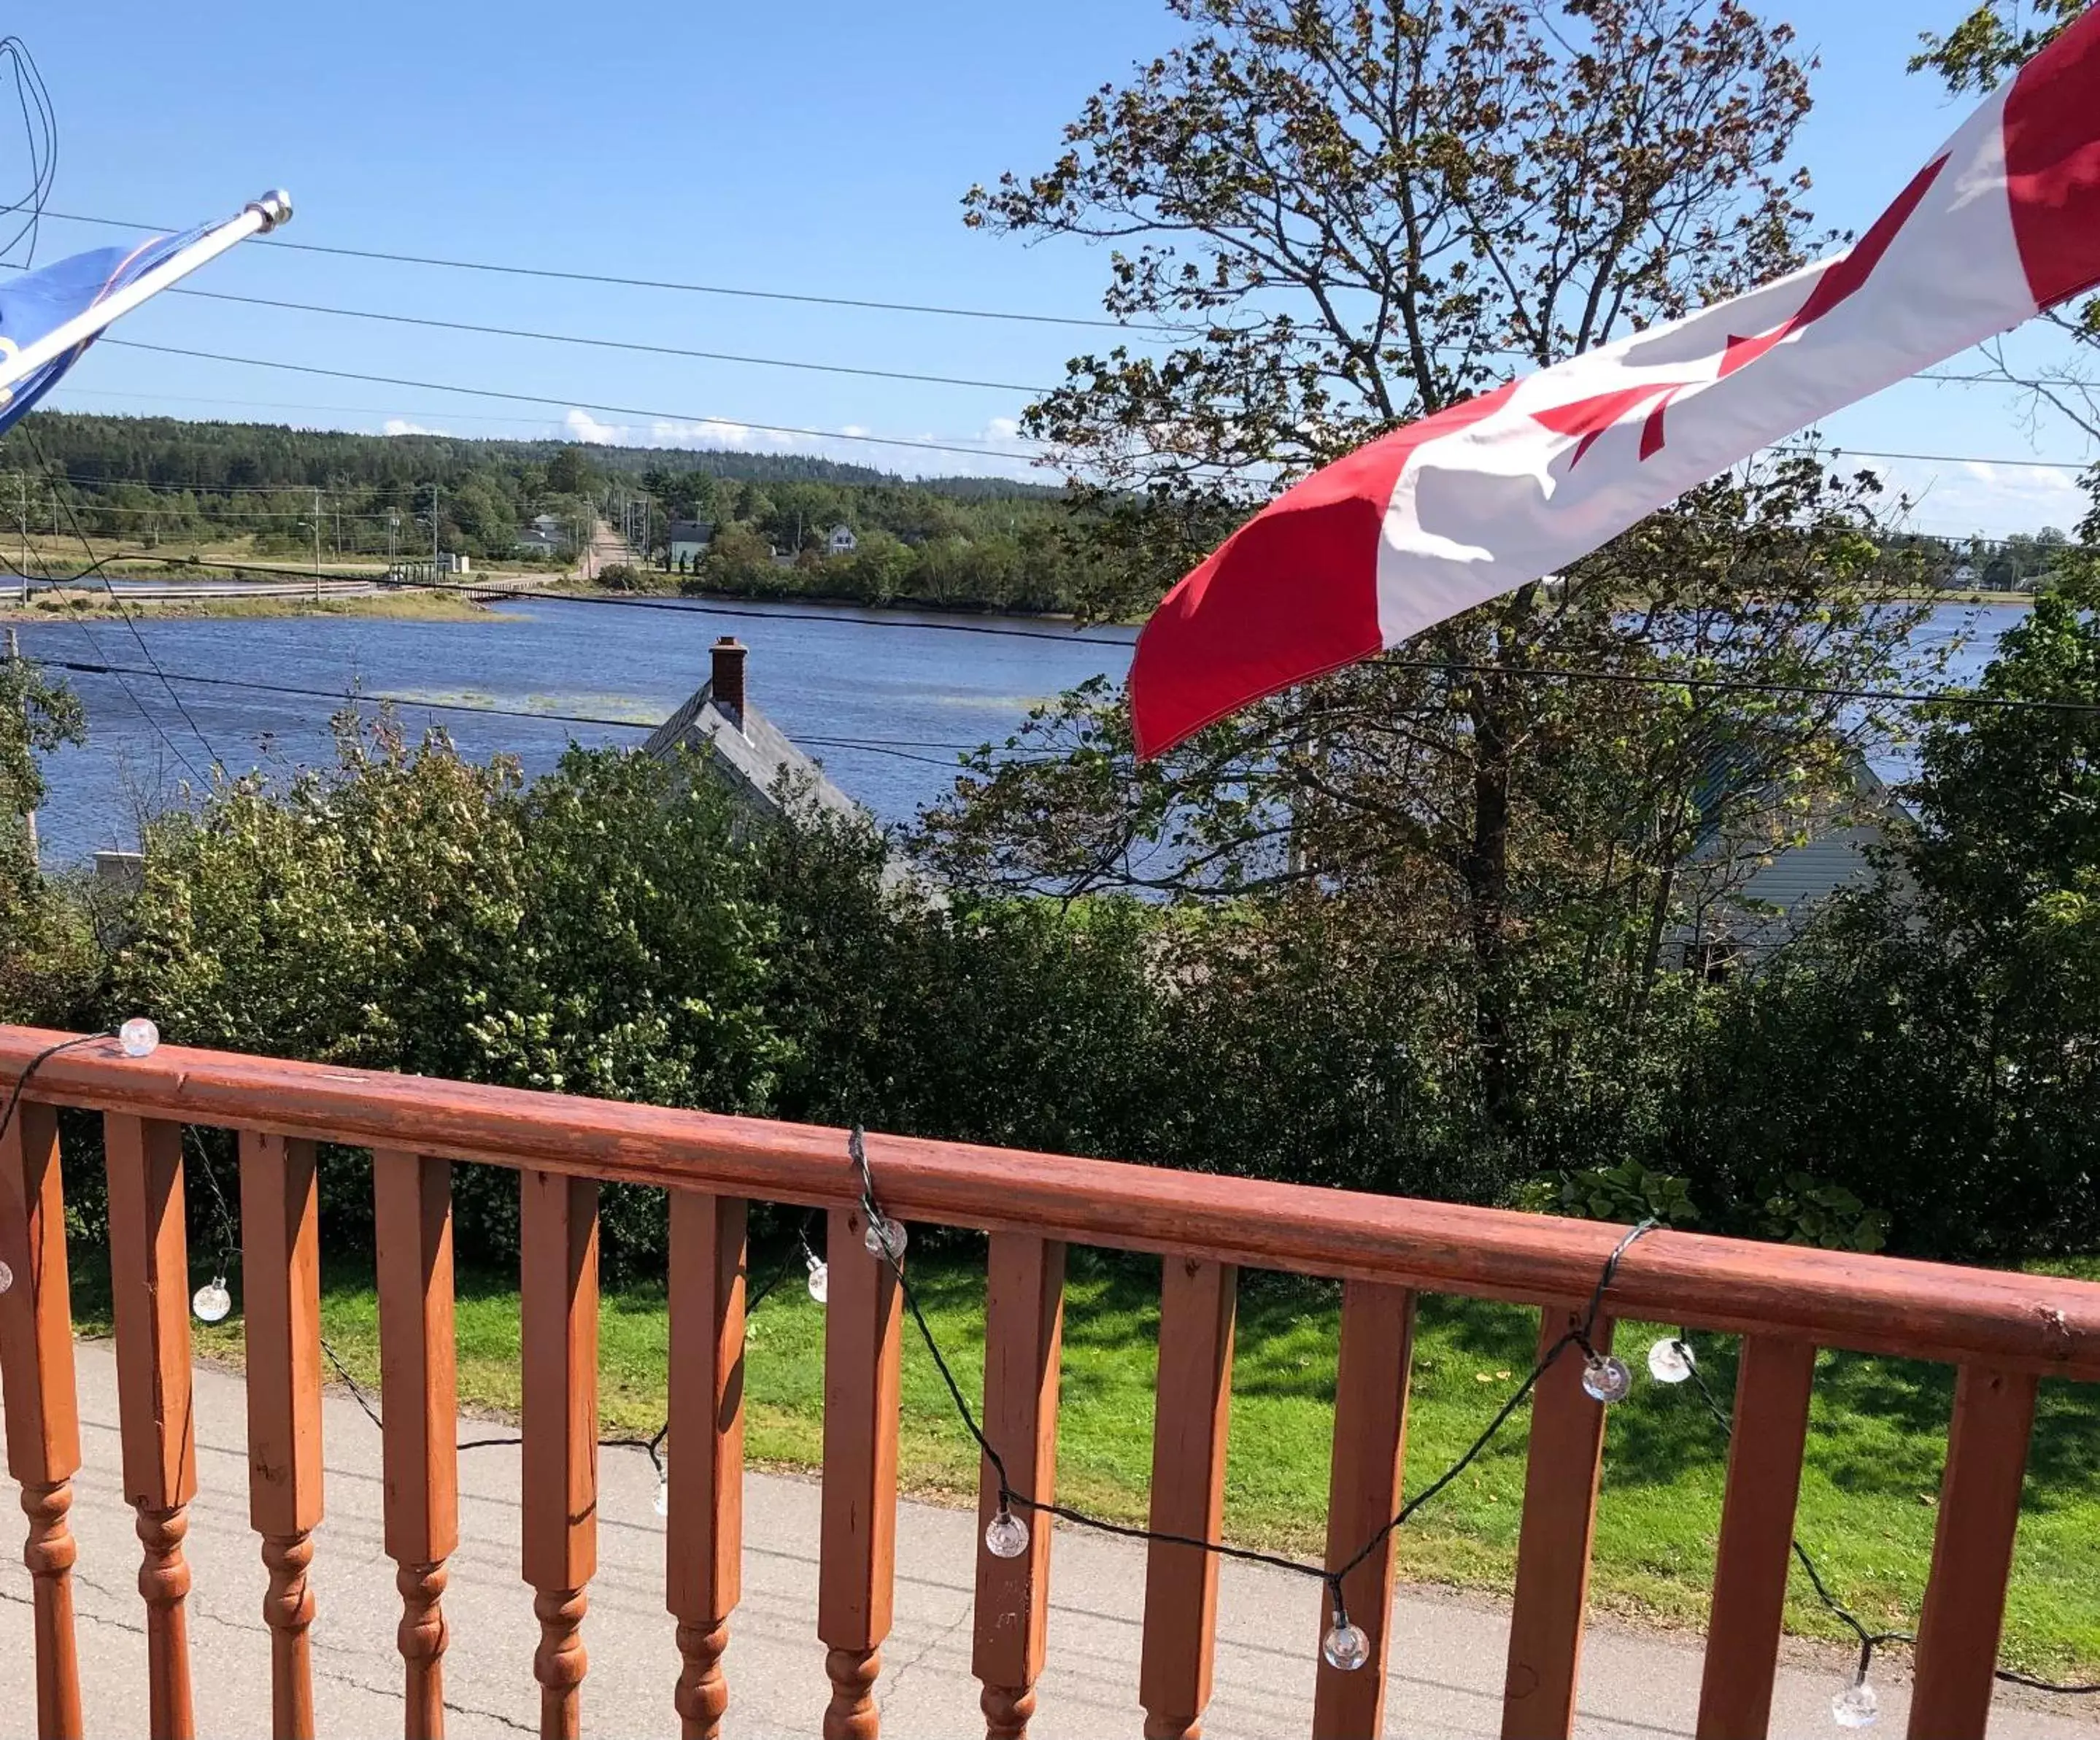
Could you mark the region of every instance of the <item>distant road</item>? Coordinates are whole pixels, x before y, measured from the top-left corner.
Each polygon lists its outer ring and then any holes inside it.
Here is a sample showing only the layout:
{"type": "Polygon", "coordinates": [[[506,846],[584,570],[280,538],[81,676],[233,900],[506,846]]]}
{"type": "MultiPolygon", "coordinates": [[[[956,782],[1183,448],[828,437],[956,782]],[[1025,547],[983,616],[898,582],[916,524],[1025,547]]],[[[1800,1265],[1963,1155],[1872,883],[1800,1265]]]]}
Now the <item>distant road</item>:
{"type": "Polygon", "coordinates": [[[608,565],[620,564],[638,567],[642,564],[626,541],[602,519],[594,519],[589,542],[580,565],[582,578],[595,579],[608,565]]]}

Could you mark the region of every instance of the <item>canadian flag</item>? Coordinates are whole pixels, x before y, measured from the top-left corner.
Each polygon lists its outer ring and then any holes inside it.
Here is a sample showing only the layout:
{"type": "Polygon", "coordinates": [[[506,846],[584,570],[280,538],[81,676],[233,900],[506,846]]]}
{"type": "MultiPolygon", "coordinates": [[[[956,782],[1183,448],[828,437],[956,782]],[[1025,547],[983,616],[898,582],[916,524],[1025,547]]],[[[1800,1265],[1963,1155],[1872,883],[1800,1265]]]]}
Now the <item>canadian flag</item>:
{"type": "Polygon", "coordinates": [[[1140,635],[1129,682],[1137,750],[1150,757],[1252,700],[1402,643],[1427,626],[1559,568],[1763,447],[2100,282],[2100,9],[2086,13],[1981,105],[1851,249],[1750,293],[1513,381],[1386,435],[1307,478],[1255,515],[1167,595],[1140,635]]]}

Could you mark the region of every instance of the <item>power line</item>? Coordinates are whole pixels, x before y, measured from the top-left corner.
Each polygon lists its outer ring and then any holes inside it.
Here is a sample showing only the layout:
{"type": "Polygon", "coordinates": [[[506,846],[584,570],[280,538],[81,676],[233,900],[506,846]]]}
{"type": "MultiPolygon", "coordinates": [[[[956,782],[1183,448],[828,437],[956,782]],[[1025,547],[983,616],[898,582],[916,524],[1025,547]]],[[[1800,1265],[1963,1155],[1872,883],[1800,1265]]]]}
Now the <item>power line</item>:
{"type": "Polygon", "coordinates": [[[677,423],[708,425],[796,437],[962,454],[981,459],[1027,460],[1030,456],[953,442],[898,438],[753,422],[721,416],[673,412],[379,375],[140,341],[104,337],[99,343],[118,347],[327,377],[527,403],[557,406],[677,423]]]}
{"type": "MultiPolygon", "coordinates": [[[[164,681],[236,689],[352,705],[367,704],[490,716],[496,717],[654,732],[664,721],[501,706],[485,703],[445,702],[406,694],[361,690],[340,691],[179,671],[152,670],[106,662],[38,658],[36,663],[76,675],[155,676],[164,681]]],[[[969,751],[982,745],[938,740],[869,738],[797,733],[796,742],[824,747],[881,754],[944,767],[954,764],[907,751],[924,748],[969,751]]]]}
{"type": "Polygon", "coordinates": [[[629,341],[510,328],[179,287],[169,293],[227,302],[382,323],[672,357],[887,380],[1035,394],[1050,390],[1039,385],[867,367],[718,352],[629,341]]]}
{"type": "MultiPolygon", "coordinates": [[[[266,244],[321,255],[538,279],[827,306],[955,318],[1129,332],[1174,333],[1182,329],[1170,325],[1121,321],[1098,316],[1070,316],[762,289],[450,258],[267,238],[266,244]]],[[[140,231],[170,229],[168,226],[133,223],[99,217],[46,210],[42,214],[49,218],[140,231]]]]}
{"type": "MultiPolygon", "coordinates": [[[[1021,460],[1030,456],[953,442],[885,437],[747,421],[740,419],[667,411],[340,370],[294,363],[105,337],[100,343],[140,350],[387,385],[598,412],[665,421],[712,425],[823,440],[845,440],[876,445],[964,454],[977,458],[1021,460]]],[[[2096,460],[1955,455],[1887,451],[1818,444],[1790,450],[1852,458],[2026,468],[2076,472],[2089,469],[2096,460]]],[[[1771,451],[1784,453],[1790,449],[1782,443],[1771,451]]]]}

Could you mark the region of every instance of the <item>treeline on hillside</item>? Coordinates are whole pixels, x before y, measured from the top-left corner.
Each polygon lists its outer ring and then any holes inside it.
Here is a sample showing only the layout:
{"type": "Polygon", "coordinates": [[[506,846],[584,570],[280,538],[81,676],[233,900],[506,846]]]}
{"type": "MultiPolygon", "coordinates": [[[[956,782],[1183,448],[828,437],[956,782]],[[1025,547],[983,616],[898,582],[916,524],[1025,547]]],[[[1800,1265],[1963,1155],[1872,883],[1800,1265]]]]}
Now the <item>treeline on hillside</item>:
{"type": "Polygon", "coordinates": [[[909,481],[872,469],[805,456],[666,451],[424,435],[378,436],[274,425],[40,412],[0,441],[0,514],[20,521],[20,531],[61,539],[74,533],[174,553],[216,544],[271,558],[418,557],[435,549],[489,561],[518,561],[523,529],[545,516],[556,529],[552,560],[571,555],[591,515],[639,529],[636,500],[647,500],[649,561],[668,567],[668,524],[673,515],[717,521],[726,535],[718,582],[744,591],[840,591],[856,597],[1057,603],[1058,491],[980,477],[909,481]],[[871,540],[867,559],[816,578],[794,571],[794,555],[840,523],[871,540]]]}

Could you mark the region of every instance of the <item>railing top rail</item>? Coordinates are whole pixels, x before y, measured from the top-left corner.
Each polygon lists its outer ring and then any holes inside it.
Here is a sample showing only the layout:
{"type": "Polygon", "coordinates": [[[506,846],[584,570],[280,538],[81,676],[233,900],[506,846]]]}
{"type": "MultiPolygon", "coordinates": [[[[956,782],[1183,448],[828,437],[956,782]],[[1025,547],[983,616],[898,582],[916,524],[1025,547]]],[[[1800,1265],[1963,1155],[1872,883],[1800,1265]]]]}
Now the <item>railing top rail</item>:
{"type": "MultiPolygon", "coordinates": [[[[1586,1297],[1624,1227],[1552,1217],[968,1144],[871,1134],[867,1148],[885,1208],[907,1220],[1036,1234],[1081,1243],[1536,1303],[1586,1297]]],[[[38,1101],[656,1186],[689,1187],[821,1207],[851,1203],[859,1190],[841,1130],[168,1046],[136,1060],[109,1042],[63,1051],[41,1066],[25,1097],[38,1101]]],[[[1722,1331],[1798,1336],[1832,1346],[1943,1361],[1977,1360],[2089,1381],[2100,1379],[2100,1284],[1657,1230],[1628,1252],[1608,1298],[1610,1312],[1722,1331]]],[[[69,1035],[0,1024],[0,1087],[10,1088],[33,1056],[69,1035]]]]}

